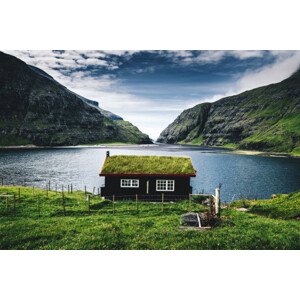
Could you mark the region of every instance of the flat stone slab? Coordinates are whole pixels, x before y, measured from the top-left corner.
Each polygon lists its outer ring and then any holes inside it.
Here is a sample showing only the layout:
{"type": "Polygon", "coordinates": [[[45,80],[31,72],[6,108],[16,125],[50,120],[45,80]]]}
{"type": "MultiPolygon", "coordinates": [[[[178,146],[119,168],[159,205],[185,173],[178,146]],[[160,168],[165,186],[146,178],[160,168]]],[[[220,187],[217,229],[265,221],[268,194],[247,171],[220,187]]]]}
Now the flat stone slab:
{"type": "Polygon", "coordinates": [[[202,231],[200,230],[205,230],[212,229],[212,227],[197,227],[185,226],[181,226],[177,229],[182,230],[198,230],[202,231]]]}
{"type": "Polygon", "coordinates": [[[246,208],[236,208],[237,211],[246,212],[249,210],[246,208]]]}

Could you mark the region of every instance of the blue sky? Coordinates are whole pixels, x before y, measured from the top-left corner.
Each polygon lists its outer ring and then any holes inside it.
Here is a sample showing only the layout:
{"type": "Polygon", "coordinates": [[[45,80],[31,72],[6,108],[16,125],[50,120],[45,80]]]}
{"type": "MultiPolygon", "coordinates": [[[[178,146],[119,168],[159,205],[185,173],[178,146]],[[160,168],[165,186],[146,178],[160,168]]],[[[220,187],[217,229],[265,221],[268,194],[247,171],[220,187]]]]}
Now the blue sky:
{"type": "Polygon", "coordinates": [[[155,140],[161,131],[170,123],[185,109],[202,102],[212,102],[224,97],[267,84],[281,81],[296,71],[300,63],[300,51],[266,51],[258,50],[248,51],[244,50],[238,51],[192,51],[188,50],[166,51],[102,51],[92,50],[86,51],[69,50],[65,51],[55,50],[32,51],[28,50],[15,50],[6,52],[16,56],[28,63],[42,69],[71,90],[87,98],[98,101],[101,107],[120,115],[125,119],[131,122],[155,140]]]}

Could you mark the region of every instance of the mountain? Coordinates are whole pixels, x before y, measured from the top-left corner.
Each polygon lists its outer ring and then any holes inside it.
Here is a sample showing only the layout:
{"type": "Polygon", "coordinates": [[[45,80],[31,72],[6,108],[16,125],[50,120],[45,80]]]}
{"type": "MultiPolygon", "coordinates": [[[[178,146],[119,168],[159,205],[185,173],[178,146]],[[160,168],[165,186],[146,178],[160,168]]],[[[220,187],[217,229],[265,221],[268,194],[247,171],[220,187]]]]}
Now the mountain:
{"type": "Polygon", "coordinates": [[[150,138],[136,127],[114,114],[98,107],[98,103],[80,96],[72,92],[55,80],[48,74],[42,70],[27,64],[13,56],[0,52],[0,145],[18,145],[31,144],[44,146],[71,145],[108,142],[151,143],[150,138]]]}
{"type": "Polygon", "coordinates": [[[158,142],[169,143],[183,143],[213,146],[222,146],[235,148],[279,152],[286,152],[300,155],[300,70],[288,78],[279,83],[269,85],[250,90],[234,96],[223,98],[213,103],[203,103],[184,111],[159,135],[158,142]]]}

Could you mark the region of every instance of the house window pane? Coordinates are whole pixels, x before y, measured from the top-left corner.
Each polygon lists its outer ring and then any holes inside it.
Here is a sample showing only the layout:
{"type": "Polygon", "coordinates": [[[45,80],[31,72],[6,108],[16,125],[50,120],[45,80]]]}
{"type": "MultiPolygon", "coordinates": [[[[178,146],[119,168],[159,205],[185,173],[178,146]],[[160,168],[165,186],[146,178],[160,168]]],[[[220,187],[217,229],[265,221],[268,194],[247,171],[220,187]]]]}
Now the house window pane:
{"type": "Polygon", "coordinates": [[[126,188],[138,188],[139,186],[139,180],[137,179],[121,179],[121,187],[126,188]]]}
{"type": "Polygon", "coordinates": [[[132,187],[138,187],[139,185],[139,180],[133,179],[132,181],[131,179],[131,183],[132,187]]]}
{"type": "Polygon", "coordinates": [[[157,180],[156,183],[156,190],[159,191],[174,191],[175,181],[173,180],[157,180]]]}
{"type": "Polygon", "coordinates": [[[167,188],[169,191],[173,191],[174,189],[174,181],[172,180],[168,180],[167,187],[167,188]]]}

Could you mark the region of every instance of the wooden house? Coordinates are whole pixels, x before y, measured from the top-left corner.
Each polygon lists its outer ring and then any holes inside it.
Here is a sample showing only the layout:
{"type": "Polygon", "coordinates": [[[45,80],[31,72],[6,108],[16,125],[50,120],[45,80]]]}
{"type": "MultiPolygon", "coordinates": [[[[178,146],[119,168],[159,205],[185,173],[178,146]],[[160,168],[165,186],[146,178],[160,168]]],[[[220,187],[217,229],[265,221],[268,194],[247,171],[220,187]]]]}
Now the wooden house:
{"type": "Polygon", "coordinates": [[[196,172],[189,157],[159,156],[147,156],[121,155],[109,156],[109,151],[99,176],[105,176],[105,186],[101,188],[101,195],[109,199],[114,195],[119,198],[123,198],[133,197],[137,195],[141,198],[152,200],[159,199],[162,194],[166,201],[180,199],[186,199],[192,192],[192,188],[190,185],[190,178],[196,176],[196,172]]]}

